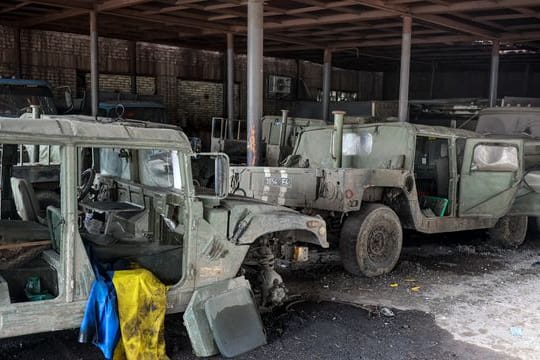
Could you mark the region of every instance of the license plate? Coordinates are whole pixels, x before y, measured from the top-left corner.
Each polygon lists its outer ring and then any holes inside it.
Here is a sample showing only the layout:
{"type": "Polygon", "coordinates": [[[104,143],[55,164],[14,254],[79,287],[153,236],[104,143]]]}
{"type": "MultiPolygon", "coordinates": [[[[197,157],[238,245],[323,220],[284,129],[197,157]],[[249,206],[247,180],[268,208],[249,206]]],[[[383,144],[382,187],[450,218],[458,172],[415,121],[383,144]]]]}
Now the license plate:
{"type": "Polygon", "coordinates": [[[269,186],[282,187],[290,187],[291,183],[289,178],[279,177],[266,177],[265,180],[265,184],[269,186]]]}

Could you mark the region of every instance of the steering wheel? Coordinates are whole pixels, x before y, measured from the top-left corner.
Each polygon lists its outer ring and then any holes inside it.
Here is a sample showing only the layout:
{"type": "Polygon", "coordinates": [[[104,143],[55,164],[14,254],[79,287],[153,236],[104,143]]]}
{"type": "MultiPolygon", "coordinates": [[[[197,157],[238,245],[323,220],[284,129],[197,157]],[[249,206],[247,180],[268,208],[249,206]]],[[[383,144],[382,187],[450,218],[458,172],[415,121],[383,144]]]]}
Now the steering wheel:
{"type": "Polygon", "coordinates": [[[96,174],[95,170],[92,168],[88,168],[82,172],[80,178],[81,176],[82,183],[77,189],[77,199],[79,202],[83,200],[89,193],[92,189],[92,185],[93,185],[96,174]]]}

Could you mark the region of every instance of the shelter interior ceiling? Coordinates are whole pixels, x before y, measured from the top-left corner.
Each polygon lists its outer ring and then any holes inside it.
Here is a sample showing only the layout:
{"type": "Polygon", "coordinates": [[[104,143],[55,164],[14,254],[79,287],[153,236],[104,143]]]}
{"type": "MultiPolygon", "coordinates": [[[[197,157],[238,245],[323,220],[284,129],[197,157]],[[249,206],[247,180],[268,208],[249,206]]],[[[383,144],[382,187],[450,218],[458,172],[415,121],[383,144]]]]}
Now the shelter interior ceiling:
{"type": "MultiPolygon", "coordinates": [[[[411,16],[413,20],[412,43],[412,62],[416,63],[489,62],[492,41],[501,41],[501,51],[507,60],[519,62],[540,62],[540,0],[474,0],[464,1],[442,0],[350,0],[334,1],[312,0],[267,0],[264,9],[264,55],[322,62],[323,50],[328,47],[334,50],[333,62],[335,66],[354,69],[381,69],[398,64],[402,32],[402,16],[411,16]]],[[[246,51],[247,0],[3,0],[0,4],[0,23],[11,26],[85,34],[89,32],[88,12],[95,10],[98,14],[98,31],[101,36],[194,48],[223,51],[226,46],[226,32],[235,34],[235,49],[238,54],[246,51]]]]}

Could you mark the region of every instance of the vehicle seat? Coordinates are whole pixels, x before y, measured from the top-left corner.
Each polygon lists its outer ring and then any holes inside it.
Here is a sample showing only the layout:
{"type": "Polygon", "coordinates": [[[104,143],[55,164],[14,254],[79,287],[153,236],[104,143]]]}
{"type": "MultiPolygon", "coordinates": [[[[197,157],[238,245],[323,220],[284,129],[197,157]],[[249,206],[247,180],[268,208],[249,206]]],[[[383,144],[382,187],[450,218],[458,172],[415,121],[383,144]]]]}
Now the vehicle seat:
{"type": "Polygon", "coordinates": [[[18,214],[23,221],[30,221],[39,223],[45,225],[45,219],[40,215],[39,204],[33,188],[25,179],[12,177],[10,180],[15,206],[18,214]]]}
{"type": "Polygon", "coordinates": [[[48,206],[46,210],[46,214],[47,224],[50,236],[52,249],[59,253],[61,246],[60,247],[61,241],[62,229],[63,221],[60,209],[53,206],[48,206]]]}

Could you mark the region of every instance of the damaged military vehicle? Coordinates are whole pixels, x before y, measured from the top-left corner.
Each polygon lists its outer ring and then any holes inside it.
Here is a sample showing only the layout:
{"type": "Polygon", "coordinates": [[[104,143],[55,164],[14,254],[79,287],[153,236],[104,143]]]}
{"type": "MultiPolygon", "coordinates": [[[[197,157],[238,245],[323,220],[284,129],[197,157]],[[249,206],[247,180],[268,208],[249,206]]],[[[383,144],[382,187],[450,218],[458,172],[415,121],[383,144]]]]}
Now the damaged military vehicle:
{"type": "MultiPolygon", "coordinates": [[[[231,193],[240,194],[296,209],[311,215],[318,214],[326,220],[330,245],[337,250],[346,270],[353,274],[371,277],[390,272],[395,266],[400,256],[403,238],[403,228],[429,234],[480,229],[486,229],[493,241],[503,246],[516,247],[524,241],[527,225],[527,215],[535,215],[535,209],[524,209],[517,213],[510,213],[523,177],[523,140],[510,138],[488,138],[470,131],[405,123],[388,123],[357,125],[343,125],[343,113],[336,113],[334,126],[308,127],[300,133],[293,151],[282,167],[231,167],[231,193]]],[[[540,173],[532,170],[529,174],[529,191],[538,192],[540,182],[534,181],[540,173]]]]}
{"type": "Polygon", "coordinates": [[[94,278],[93,264],[127,261],[149,270],[168,287],[168,313],[184,312],[185,323],[196,355],[209,356],[220,352],[227,356],[234,356],[266,342],[258,310],[282,303],[288,295],[282,279],[274,269],[276,248],[297,242],[303,242],[327,247],[325,222],[321,218],[298,213],[290,209],[236,196],[227,196],[229,179],[228,156],[218,153],[194,154],[184,133],[152,123],[121,121],[106,123],[82,116],[45,116],[38,120],[0,118],[0,135],[2,155],[2,189],[11,188],[17,215],[3,216],[0,223],[0,338],[79,327],[94,278]],[[59,155],[60,206],[48,206],[44,211],[39,206],[29,179],[13,176],[13,167],[21,153],[21,144],[36,146],[37,151],[53,151],[59,155]],[[202,159],[213,161],[214,179],[210,188],[195,186],[201,183],[192,177],[192,163],[202,159]],[[231,332],[227,322],[231,314],[236,314],[235,328],[231,332]]]}

